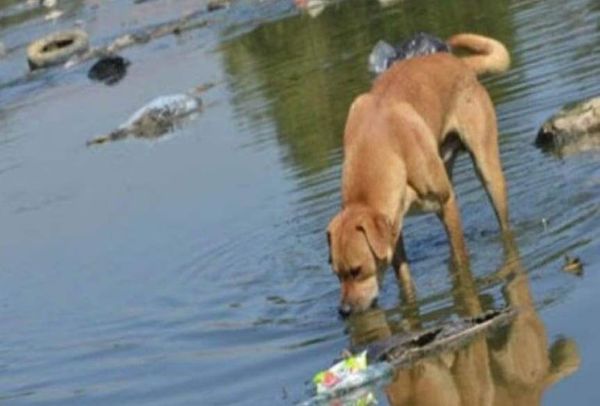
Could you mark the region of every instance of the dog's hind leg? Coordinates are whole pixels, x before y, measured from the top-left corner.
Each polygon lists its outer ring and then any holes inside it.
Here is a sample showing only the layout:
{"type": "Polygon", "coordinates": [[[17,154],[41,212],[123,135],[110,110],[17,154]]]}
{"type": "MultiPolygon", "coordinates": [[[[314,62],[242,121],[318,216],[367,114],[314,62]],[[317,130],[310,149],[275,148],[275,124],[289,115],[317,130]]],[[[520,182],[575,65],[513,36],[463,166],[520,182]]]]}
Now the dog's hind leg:
{"type": "Polygon", "coordinates": [[[421,204],[434,203],[437,208],[437,214],[444,226],[449,242],[451,250],[452,260],[458,268],[468,267],[468,255],[464,238],[460,213],[458,205],[451,181],[449,172],[451,172],[446,166],[443,159],[438,154],[436,149],[432,148],[430,150],[424,149],[422,153],[417,155],[421,158],[420,166],[427,168],[418,173],[420,176],[409,177],[409,182],[411,189],[415,191],[418,200],[421,204]]]}
{"type": "Polygon", "coordinates": [[[508,208],[506,186],[499,154],[498,134],[495,111],[491,100],[484,87],[478,84],[469,89],[468,93],[458,104],[456,114],[459,124],[459,132],[462,140],[469,151],[478,175],[487,193],[494,210],[501,229],[504,233],[509,230],[508,208]]]}

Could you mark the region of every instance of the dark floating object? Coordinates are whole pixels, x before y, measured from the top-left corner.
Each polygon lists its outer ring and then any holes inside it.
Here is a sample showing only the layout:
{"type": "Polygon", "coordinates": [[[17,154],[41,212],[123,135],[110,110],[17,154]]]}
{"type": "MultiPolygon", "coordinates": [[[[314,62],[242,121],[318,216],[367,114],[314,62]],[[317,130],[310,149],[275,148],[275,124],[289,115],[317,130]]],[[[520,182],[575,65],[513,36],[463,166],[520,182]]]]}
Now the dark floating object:
{"type": "Polygon", "coordinates": [[[416,34],[411,38],[403,42],[396,47],[397,57],[398,60],[413,58],[412,57],[429,55],[434,53],[443,52],[450,52],[451,50],[448,44],[443,40],[430,34],[421,32],[416,34]]]}
{"type": "Polygon", "coordinates": [[[510,324],[516,315],[517,311],[509,307],[498,310],[491,310],[475,317],[461,319],[438,327],[434,327],[418,332],[392,336],[385,340],[370,344],[367,348],[370,362],[388,362],[397,367],[406,367],[411,365],[419,359],[442,352],[459,348],[477,335],[486,332],[491,329],[500,327],[510,324]]]}
{"type": "Polygon", "coordinates": [[[104,57],[99,60],[92,66],[88,72],[88,78],[95,81],[100,81],[107,85],[114,85],[124,78],[127,73],[127,69],[130,64],[129,60],[117,55],[104,57]]]}
{"type": "Polygon", "coordinates": [[[212,0],[208,2],[207,7],[207,12],[213,12],[221,9],[228,8],[230,3],[226,0],[212,0]]]}
{"type": "Polygon", "coordinates": [[[64,63],[72,57],[87,51],[89,47],[89,42],[87,33],[79,28],[72,30],[53,33],[47,36],[34,41],[27,47],[27,55],[29,66],[31,70],[48,67],[64,63]]]}
{"type": "Polygon", "coordinates": [[[600,97],[596,97],[591,99],[571,104],[566,106],[550,118],[543,124],[538,133],[535,141],[535,145],[545,151],[554,153],[561,156],[600,148],[600,97]]]}
{"type": "Polygon", "coordinates": [[[583,276],[583,264],[578,257],[570,257],[569,255],[565,255],[564,259],[565,263],[562,268],[563,271],[569,273],[573,274],[577,276],[583,276]]]}
{"type": "Polygon", "coordinates": [[[395,47],[384,41],[379,41],[375,46],[369,56],[369,70],[376,74],[380,74],[391,66],[394,62],[420,56],[424,56],[441,52],[451,52],[451,48],[444,40],[427,33],[419,32],[395,47]]]}

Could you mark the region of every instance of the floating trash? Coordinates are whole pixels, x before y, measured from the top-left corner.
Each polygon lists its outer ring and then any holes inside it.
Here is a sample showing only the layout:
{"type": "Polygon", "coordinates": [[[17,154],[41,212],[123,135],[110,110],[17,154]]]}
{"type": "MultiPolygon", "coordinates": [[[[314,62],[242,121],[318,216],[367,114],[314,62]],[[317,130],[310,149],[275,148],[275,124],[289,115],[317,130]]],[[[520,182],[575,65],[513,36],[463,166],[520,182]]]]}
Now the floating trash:
{"type": "Polygon", "coordinates": [[[369,71],[378,75],[385,71],[396,61],[408,59],[420,56],[424,56],[440,52],[451,52],[450,46],[443,40],[427,33],[418,33],[395,47],[384,41],[380,40],[375,46],[369,56],[369,71]]]}
{"type": "Polygon", "coordinates": [[[191,12],[182,17],[175,20],[159,24],[147,29],[121,35],[108,44],[103,46],[92,48],[83,53],[74,55],[66,61],[64,67],[67,69],[89,60],[102,57],[108,55],[114,54],[125,48],[136,45],[148,43],[152,40],[160,38],[169,35],[179,35],[185,32],[202,28],[207,26],[215,20],[205,19],[206,11],[204,7],[191,12]]]}
{"type": "Polygon", "coordinates": [[[44,20],[48,21],[55,20],[61,17],[64,13],[63,11],[59,10],[53,10],[44,16],[44,20]]]}
{"type": "Polygon", "coordinates": [[[40,5],[47,8],[52,8],[57,6],[58,2],[57,0],[40,0],[40,5]]]}
{"type": "Polygon", "coordinates": [[[583,275],[583,262],[577,257],[570,257],[569,255],[565,255],[564,260],[564,264],[561,271],[565,272],[570,273],[579,277],[583,275]]]}
{"type": "Polygon", "coordinates": [[[330,400],[344,398],[344,404],[352,404],[358,406],[365,406],[372,405],[377,403],[374,395],[368,386],[389,378],[393,375],[394,369],[390,363],[384,362],[379,362],[372,365],[367,365],[367,351],[364,351],[357,355],[351,355],[327,369],[316,374],[313,379],[316,390],[316,395],[308,401],[301,404],[305,406],[327,404],[330,400]]]}
{"type": "Polygon", "coordinates": [[[227,0],[210,0],[207,5],[207,9],[206,7],[207,12],[212,12],[223,9],[229,8],[230,4],[231,3],[227,0]]]}
{"type": "Polygon", "coordinates": [[[373,393],[373,386],[386,384],[393,375],[396,368],[406,368],[423,358],[459,348],[481,333],[509,324],[517,314],[514,309],[509,307],[499,310],[492,310],[475,317],[456,320],[441,326],[411,333],[396,335],[369,345],[355,355],[351,355],[326,370],[317,373],[313,379],[316,395],[300,405],[306,406],[330,404],[334,400],[338,404],[358,406],[367,406],[377,403],[373,393]]]}
{"type": "Polygon", "coordinates": [[[371,52],[368,59],[369,67],[369,71],[376,74],[380,74],[389,68],[393,62],[397,61],[397,54],[395,48],[387,42],[379,40],[371,52]]]}
{"type": "Polygon", "coordinates": [[[581,152],[600,149],[600,95],[590,99],[566,105],[562,109],[547,120],[539,130],[535,141],[535,145],[545,151],[554,153],[560,156],[581,152]]]}
{"type": "Polygon", "coordinates": [[[95,81],[100,81],[107,85],[114,85],[124,78],[127,72],[127,69],[130,63],[127,59],[117,55],[104,57],[99,60],[92,66],[88,72],[88,78],[95,81]]]}
{"type": "Polygon", "coordinates": [[[140,138],[154,139],[162,136],[176,129],[181,123],[183,119],[188,118],[202,110],[202,100],[199,95],[213,85],[205,85],[196,88],[189,92],[180,94],[161,96],[151,101],[143,107],[138,110],[124,123],[107,135],[100,136],[87,141],[87,146],[123,139],[129,136],[140,138]]]}
{"type": "Polygon", "coordinates": [[[55,65],[62,64],[74,56],[86,52],[89,47],[88,36],[86,32],[80,29],[65,31],[53,33],[40,39],[34,41],[27,47],[27,56],[30,69],[32,70],[49,67],[55,65]]]}

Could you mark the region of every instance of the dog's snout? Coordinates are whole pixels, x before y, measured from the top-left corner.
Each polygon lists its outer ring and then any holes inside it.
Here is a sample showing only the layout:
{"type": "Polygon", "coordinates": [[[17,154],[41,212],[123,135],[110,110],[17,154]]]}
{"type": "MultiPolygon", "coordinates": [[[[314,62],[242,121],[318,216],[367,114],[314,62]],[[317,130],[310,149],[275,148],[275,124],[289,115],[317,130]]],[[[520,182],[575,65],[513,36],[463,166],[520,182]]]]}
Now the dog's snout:
{"type": "Polygon", "coordinates": [[[351,314],[352,310],[351,306],[348,304],[341,304],[338,309],[338,312],[340,316],[344,318],[349,316],[351,314]]]}
{"type": "Polygon", "coordinates": [[[356,312],[361,312],[366,311],[370,309],[376,308],[378,305],[378,301],[376,296],[371,301],[361,305],[361,304],[352,305],[347,303],[341,303],[338,309],[338,312],[341,317],[345,318],[356,312]]]}

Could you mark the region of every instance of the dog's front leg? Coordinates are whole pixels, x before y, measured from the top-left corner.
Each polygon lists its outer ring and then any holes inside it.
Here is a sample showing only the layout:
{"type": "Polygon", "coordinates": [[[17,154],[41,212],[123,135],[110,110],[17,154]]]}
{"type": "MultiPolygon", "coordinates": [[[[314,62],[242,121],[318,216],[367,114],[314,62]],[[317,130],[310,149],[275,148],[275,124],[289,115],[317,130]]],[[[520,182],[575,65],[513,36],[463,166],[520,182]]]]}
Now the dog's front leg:
{"type": "Polygon", "coordinates": [[[416,301],[416,296],[413,282],[411,277],[403,239],[403,233],[400,232],[396,243],[396,247],[394,257],[392,263],[396,277],[401,286],[404,298],[407,303],[412,303],[416,301]]]}
{"type": "Polygon", "coordinates": [[[439,216],[443,223],[448,237],[451,249],[453,261],[457,267],[462,268],[468,267],[468,256],[465,243],[458,204],[453,191],[451,191],[450,195],[446,201],[442,203],[441,211],[439,216]]]}

